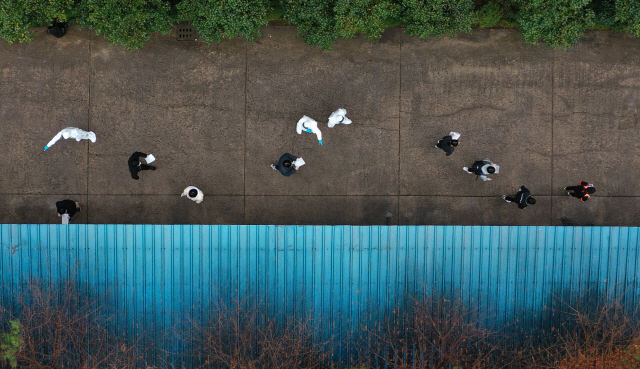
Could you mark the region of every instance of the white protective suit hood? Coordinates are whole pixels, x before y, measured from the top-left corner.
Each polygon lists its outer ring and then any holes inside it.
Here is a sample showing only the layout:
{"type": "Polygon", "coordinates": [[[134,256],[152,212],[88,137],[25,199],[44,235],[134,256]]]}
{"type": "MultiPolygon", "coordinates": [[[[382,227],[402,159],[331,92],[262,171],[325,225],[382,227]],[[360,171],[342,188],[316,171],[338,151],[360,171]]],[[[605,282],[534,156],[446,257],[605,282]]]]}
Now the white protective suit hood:
{"type": "Polygon", "coordinates": [[[203,200],[204,196],[203,192],[196,187],[194,186],[190,186],[186,187],[181,195],[181,198],[185,196],[191,200],[196,202],[197,203],[201,203],[203,200]],[[190,197],[189,195],[189,191],[191,190],[194,189],[197,191],[197,195],[194,197],[190,197]]]}
{"type": "Polygon", "coordinates": [[[341,108],[332,113],[329,117],[328,120],[328,126],[329,128],[333,128],[336,124],[350,124],[353,122],[348,118],[346,116],[347,112],[345,109],[341,108]]]}

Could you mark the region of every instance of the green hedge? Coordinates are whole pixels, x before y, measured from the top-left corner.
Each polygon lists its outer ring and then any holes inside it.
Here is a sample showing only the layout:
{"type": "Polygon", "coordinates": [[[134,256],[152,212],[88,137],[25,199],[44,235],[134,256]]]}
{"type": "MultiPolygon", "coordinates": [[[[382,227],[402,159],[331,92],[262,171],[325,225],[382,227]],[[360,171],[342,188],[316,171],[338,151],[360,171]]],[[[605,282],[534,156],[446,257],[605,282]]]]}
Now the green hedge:
{"type": "Polygon", "coordinates": [[[566,49],[582,37],[586,29],[594,26],[595,12],[588,7],[592,0],[514,0],[520,7],[517,17],[518,23],[526,43],[534,44],[541,40],[551,48],[561,47],[566,49]]]}
{"type": "Polygon", "coordinates": [[[66,19],[66,12],[73,8],[73,0],[0,0],[0,37],[10,43],[16,42],[30,42],[34,34],[30,29],[50,22],[51,18],[57,18],[63,21],[66,19]]]}
{"type": "Polygon", "coordinates": [[[76,18],[70,20],[94,30],[98,34],[102,34],[104,38],[114,44],[122,45],[130,49],[140,49],[151,37],[152,33],[157,32],[165,34],[169,33],[173,19],[170,14],[172,6],[161,0],[83,0],[76,2],[75,8],[70,13],[76,13],[76,18]]]}
{"type": "Polygon", "coordinates": [[[112,43],[131,49],[140,49],[156,32],[167,34],[175,22],[189,22],[195,26],[201,38],[210,43],[241,36],[250,41],[260,36],[260,28],[266,26],[270,20],[296,25],[299,34],[307,44],[329,51],[337,38],[349,39],[360,32],[373,41],[378,40],[386,28],[401,25],[409,35],[421,38],[446,35],[454,36],[462,32],[471,32],[472,27],[496,27],[519,28],[527,44],[544,42],[551,48],[568,48],[582,37],[586,29],[608,29],[614,31],[627,31],[640,38],[640,0],[0,0],[0,37],[10,43],[31,41],[33,34],[32,28],[45,25],[55,18],[92,29],[112,43]]]}
{"type": "Polygon", "coordinates": [[[188,21],[197,29],[200,36],[208,42],[220,42],[224,37],[231,38],[242,36],[250,42],[260,35],[259,28],[268,25],[267,16],[270,4],[268,0],[184,0],[177,4],[178,20],[188,21]]]}
{"type": "Polygon", "coordinates": [[[421,38],[426,38],[432,36],[440,37],[445,34],[454,35],[463,32],[470,33],[472,26],[476,21],[472,0],[402,0],[402,21],[405,25],[405,29],[407,34],[421,38]]]}

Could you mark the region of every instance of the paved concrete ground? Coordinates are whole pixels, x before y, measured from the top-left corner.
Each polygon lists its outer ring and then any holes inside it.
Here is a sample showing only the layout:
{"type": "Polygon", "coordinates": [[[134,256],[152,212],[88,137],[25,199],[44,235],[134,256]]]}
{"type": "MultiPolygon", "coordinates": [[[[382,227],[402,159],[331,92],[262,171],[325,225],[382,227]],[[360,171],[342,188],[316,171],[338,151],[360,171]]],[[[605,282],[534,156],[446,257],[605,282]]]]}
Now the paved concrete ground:
{"type": "Polygon", "coordinates": [[[6,209],[0,213],[1,223],[58,223],[53,203],[66,197],[80,202],[84,209],[71,220],[76,223],[229,224],[386,224],[386,212],[392,212],[391,224],[531,225],[640,225],[640,188],[637,184],[639,170],[640,41],[623,34],[591,32],[568,52],[549,50],[544,45],[526,46],[516,30],[479,31],[454,38],[420,40],[406,37],[399,28],[387,31],[378,44],[360,38],[338,42],[329,54],[304,45],[292,27],[268,27],[255,43],[234,40],[215,45],[175,40],[175,35],[155,37],[141,52],[127,52],[84,30],[72,29],[62,40],[40,33],[30,45],[0,44],[0,120],[2,127],[0,198],[6,209]],[[125,161],[134,150],[155,154],[158,171],[141,172],[139,182],[131,179],[125,161]],[[42,148],[62,127],[75,126],[96,132],[97,143],[61,140],[45,153],[42,148]],[[462,171],[462,167],[486,156],[501,166],[501,173],[485,184],[462,171]],[[285,151],[303,157],[308,164],[287,179],[268,167],[285,151]],[[503,202],[500,195],[514,194],[521,183],[529,187],[539,203],[524,210],[503,202]],[[567,196],[563,188],[581,180],[595,183],[598,192],[586,204],[567,196]],[[321,122],[325,146],[319,146],[312,134],[296,135],[295,123],[305,114],[321,122]],[[451,130],[462,132],[461,144],[450,158],[432,145],[451,130]],[[327,129],[326,117],[338,107],[346,108],[354,124],[327,129]],[[178,196],[187,185],[196,185],[205,192],[205,201],[199,205],[178,196]]]}

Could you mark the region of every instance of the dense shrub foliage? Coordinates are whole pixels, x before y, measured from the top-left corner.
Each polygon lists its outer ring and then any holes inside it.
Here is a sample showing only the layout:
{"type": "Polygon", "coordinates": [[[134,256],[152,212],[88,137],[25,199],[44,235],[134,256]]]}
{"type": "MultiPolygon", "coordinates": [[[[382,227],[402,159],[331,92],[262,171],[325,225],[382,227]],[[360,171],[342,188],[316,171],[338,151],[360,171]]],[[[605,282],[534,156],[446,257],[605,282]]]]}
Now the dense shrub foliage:
{"type": "Polygon", "coordinates": [[[487,3],[479,9],[476,13],[477,18],[477,22],[479,26],[485,28],[489,28],[495,26],[495,24],[501,20],[503,11],[499,5],[495,3],[487,3]]]}
{"type": "Polygon", "coordinates": [[[207,42],[221,42],[223,36],[230,39],[241,35],[250,42],[260,35],[259,28],[268,25],[267,16],[269,8],[269,0],[183,0],[177,6],[180,20],[189,21],[198,31],[200,36],[207,42]]]}
{"type": "Polygon", "coordinates": [[[398,6],[390,0],[338,0],[335,7],[337,32],[339,36],[347,39],[354,37],[356,33],[362,33],[367,35],[369,40],[378,40],[381,36],[383,31],[396,19],[398,6]]]}
{"type": "Polygon", "coordinates": [[[582,37],[586,29],[594,25],[595,12],[587,7],[592,0],[513,0],[521,5],[518,16],[518,23],[527,44],[534,44],[539,40],[545,41],[550,48],[561,47],[565,49],[582,37]]]}
{"type": "Polygon", "coordinates": [[[332,48],[332,43],[338,38],[336,30],[336,18],[334,8],[336,0],[281,0],[281,5],[283,9],[282,19],[296,25],[299,33],[303,38],[306,43],[313,46],[318,45],[321,49],[328,50],[332,48]]]}
{"type": "Polygon", "coordinates": [[[386,28],[400,25],[404,27],[407,34],[421,38],[471,32],[472,27],[496,27],[519,28],[526,42],[532,44],[543,42],[549,47],[566,49],[581,38],[587,29],[606,29],[614,31],[627,31],[640,39],[640,0],[634,0],[1,0],[0,5],[0,38],[10,43],[31,41],[34,35],[33,28],[46,25],[55,19],[90,28],[112,43],[131,49],[139,49],[157,32],[167,34],[175,22],[188,22],[194,25],[200,36],[207,42],[216,42],[240,36],[250,41],[260,36],[260,28],[266,26],[270,20],[295,25],[299,34],[307,44],[330,51],[335,40],[341,38],[348,39],[362,33],[371,41],[379,40],[386,28]]]}
{"type": "Polygon", "coordinates": [[[169,14],[170,8],[169,4],[160,0],[82,0],[77,3],[77,23],[95,30],[98,35],[102,34],[104,38],[114,44],[122,45],[130,49],[140,49],[146,41],[150,39],[152,33],[157,32],[165,34],[170,31],[170,25],[173,21],[169,14]]]}
{"type": "Polygon", "coordinates": [[[615,21],[620,24],[620,28],[633,34],[634,37],[639,38],[640,36],[640,2],[637,0],[615,0],[615,21]]]}
{"type": "Polygon", "coordinates": [[[66,14],[73,5],[73,0],[2,0],[0,3],[0,37],[10,43],[16,42],[30,42],[35,33],[29,30],[30,28],[37,27],[50,22],[52,18],[57,18],[62,21],[66,20],[66,14]]]}
{"type": "Polygon", "coordinates": [[[441,36],[445,34],[454,35],[461,32],[465,32],[470,33],[473,22],[474,23],[473,0],[402,0],[402,21],[406,26],[406,30],[407,34],[421,38],[426,38],[432,36],[441,36]]]}

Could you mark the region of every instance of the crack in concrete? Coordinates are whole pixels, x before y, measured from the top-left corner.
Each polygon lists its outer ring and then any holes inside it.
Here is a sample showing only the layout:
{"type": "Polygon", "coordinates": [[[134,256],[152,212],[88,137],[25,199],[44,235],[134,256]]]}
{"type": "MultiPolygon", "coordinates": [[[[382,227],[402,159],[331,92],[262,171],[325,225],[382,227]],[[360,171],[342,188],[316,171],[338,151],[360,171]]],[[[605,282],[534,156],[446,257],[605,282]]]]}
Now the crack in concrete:
{"type": "Polygon", "coordinates": [[[573,111],[573,112],[566,114],[554,114],[555,117],[568,117],[574,115],[580,115],[601,116],[611,116],[617,118],[638,118],[637,114],[621,115],[614,112],[599,113],[583,111],[573,111]]]}
{"type": "Polygon", "coordinates": [[[451,113],[435,115],[428,115],[426,116],[437,117],[446,117],[455,115],[467,111],[481,109],[487,109],[501,111],[506,111],[509,109],[505,108],[499,108],[494,106],[488,105],[480,105],[478,106],[474,106],[466,108],[462,108],[451,113]]]}

